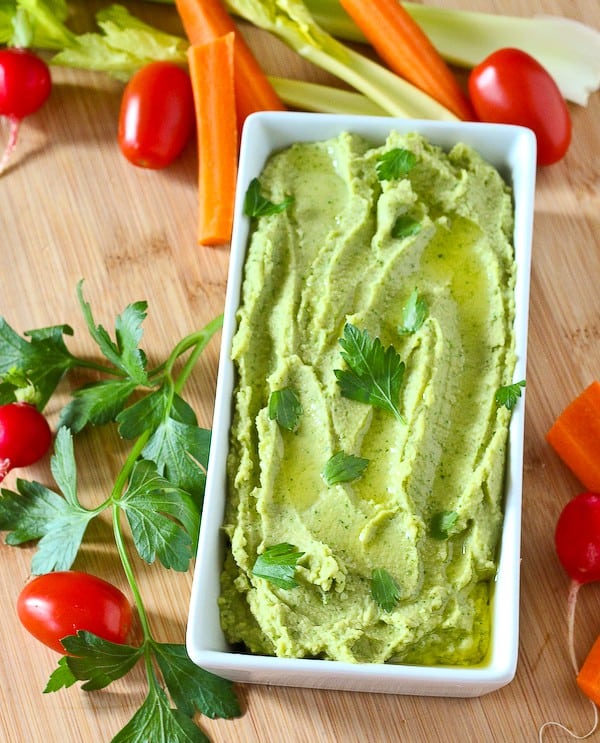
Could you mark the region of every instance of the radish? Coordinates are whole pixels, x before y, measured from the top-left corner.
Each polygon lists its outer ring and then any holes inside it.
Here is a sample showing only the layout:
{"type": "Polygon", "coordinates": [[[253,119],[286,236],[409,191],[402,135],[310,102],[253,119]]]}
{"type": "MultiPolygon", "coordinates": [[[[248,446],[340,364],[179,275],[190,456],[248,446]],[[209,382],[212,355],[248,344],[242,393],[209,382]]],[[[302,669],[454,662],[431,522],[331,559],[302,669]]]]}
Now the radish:
{"type": "Polygon", "coordinates": [[[568,601],[568,634],[570,658],[575,672],[579,672],[574,650],[574,624],[576,603],[579,590],[582,585],[600,580],[600,494],[586,492],[580,494],[569,501],[563,509],[557,522],[555,533],[555,546],[559,560],[571,579],[568,601]]]}
{"type": "Polygon", "coordinates": [[[46,101],[51,91],[51,78],[48,66],[42,59],[32,52],[23,48],[12,47],[0,50],[0,115],[8,117],[10,124],[9,139],[0,162],[0,174],[2,173],[10,156],[16,145],[21,122],[24,118],[38,110],[46,101]]]}
{"type": "Polygon", "coordinates": [[[51,430],[45,417],[32,404],[25,402],[13,402],[0,406],[0,483],[4,478],[10,469],[27,466],[40,460],[47,452],[50,447],[52,438],[51,430]]]}
{"type": "MultiPolygon", "coordinates": [[[[555,546],[559,561],[571,579],[568,596],[567,624],[568,628],[568,647],[571,662],[576,676],[580,673],[574,647],[575,609],[580,588],[585,584],[600,580],[600,494],[585,492],[574,497],[566,504],[558,518],[555,530],[555,546]]],[[[581,740],[588,738],[596,731],[599,721],[598,707],[590,698],[594,711],[594,720],[591,728],[586,734],[578,735],[560,722],[550,721],[543,724],[538,730],[538,738],[541,743],[544,732],[548,727],[555,726],[567,733],[574,739],[581,740]]]]}

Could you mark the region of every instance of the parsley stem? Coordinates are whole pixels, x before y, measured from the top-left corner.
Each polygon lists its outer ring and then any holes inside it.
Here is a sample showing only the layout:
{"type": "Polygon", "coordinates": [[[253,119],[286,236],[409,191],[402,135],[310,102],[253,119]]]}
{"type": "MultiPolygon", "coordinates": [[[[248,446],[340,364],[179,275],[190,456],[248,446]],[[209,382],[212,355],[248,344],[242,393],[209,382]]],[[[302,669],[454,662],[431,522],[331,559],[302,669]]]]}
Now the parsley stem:
{"type": "Polygon", "coordinates": [[[136,439],[115,481],[111,494],[111,500],[118,500],[123,492],[134,466],[152,433],[152,429],[148,429],[136,439]]]}
{"type": "Polygon", "coordinates": [[[214,334],[222,327],[223,321],[223,316],[219,315],[207,324],[204,328],[189,335],[180,340],[174,348],[166,361],[151,371],[150,376],[154,378],[159,375],[166,374],[170,374],[176,362],[180,356],[191,348],[195,348],[193,352],[186,362],[182,371],[177,381],[175,391],[179,392],[187,379],[198,358],[214,334]]]}
{"type": "Polygon", "coordinates": [[[134,443],[116,479],[111,495],[113,514],[113,529],[116,545],[125,574],[133,595],[145,639],[151,638],[151,632],[146,612],[126,546],[124,541],[120,519],[121,511],[118,501],[125,487],[137,460],[152,433],[150,429],[139,436],[134,443]]]}
{"type": "MultiPolygon", "coordinates": [[[[116,479],[109,499],[112,503],[113,515],[113,529],[117,548],[126,577],[132,592],[145,639],[152,638],[148,619],[128,552],[125,545],[121,524],[121,509],[118,502],[126,486],[135,464],[152,434],[152,430],[148,429],[136,439],[116,479]]],[[[201,330],[184,338],[177,345],[163,366],[164,373],[169,375],[178,357],[192,347],[194,349],[173,386],[173,393],[179,392],[193,368],[196,361],[214,334],[222,325],[223,318],[222,314],[210,322],[201,330]]]]}
{"type": "Polygon", "coordinates": [[[106,365],[92,361],[73,356],[75,362],[74,366],[88,369],[118,377],[124,377],[126,376],[124,372],[112,365],[106,365]]]}
{"type": "Polygon", "coordinates": [[[151,639],[152,636],[147,615],[134,572],[124,540],[121,524],[121,510],[116,503],[113,507],[113,529],[115,541],[121,562],[128,582],[133,595],[143,633],[145,639],[151,639]]]}
{"type": "MultiPolygon", "coordinates": [[[[175,383],[175,392],[179,392],[182,388],[190,374],[197,360],[212,337],[222,326],[223,322],[223,314],[215,318],[202,329],[198,333],[194,334],[196,338],[195,347],[192,353],[188,358],[184,366],[175,383]]],[[[176,346],[175,351],[178,351],[176,346]]],[[[175,355],[171,354],[172,358],[175,355]]]]}

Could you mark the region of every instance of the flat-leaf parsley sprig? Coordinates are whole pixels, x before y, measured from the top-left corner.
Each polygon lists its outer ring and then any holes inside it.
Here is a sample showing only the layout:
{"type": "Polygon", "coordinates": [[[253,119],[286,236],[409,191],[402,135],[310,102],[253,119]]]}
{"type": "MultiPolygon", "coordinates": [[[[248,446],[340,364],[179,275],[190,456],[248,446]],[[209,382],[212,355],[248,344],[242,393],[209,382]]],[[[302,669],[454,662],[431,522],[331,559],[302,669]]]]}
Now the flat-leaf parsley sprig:
{"type": "Polygon", "coordinates": [[[499,387],[495,394],[495,399],[498,406],[503,406],[512,411],[522,394],[522,390],[526,385],[526,380],[521,380],[517,382],[499,387]]]}
{"type": "Polygon", "coordinates": [[[343,397],[378,407],[390,412],[401,422],[405,422],[399,410],[399,395],[406,366],[392,346],[385,348],[378,337],[372,337],[366,330],[362,330],[349,323],[345,323],[343,337],[338,340],[342,349],[341,355],[347,366],[347,369],[333,369],[343,397]]]}
{"type": "Polygon", "coordinates": [[[37,541],[31,568],[34,575],[72,568],[90,522],[105,511],[111,515],[115,543],[139,617],[143,641],[137,646],[114,644],[83,630],[63,640],[66,651],[44,690],[49,693],[84,680],[83,691],[99,690],[127,673],[139,660],[144,662],[149,690],[143,705],[112,742],[166,741],[173,743],[208,740],[192,719],[197,712],[212,718],[238,716],[240,708],[231,683],[196,666],[188,656],[184,645],[159,642],[153,634],[136,578],[131,552],[147,563],[159,562],[166,568],[186,572],[195,553],[211,433],[199,427],[195,413],[180,393],[203,349],[221,326],[221,316],[178,343],[165,362],[151,369],[140,344],[147,307],[145,302],[130,303],[116,319],[113,338],[103,326],[96,324],[89,304],[84,299],[80,282],[77,293],[87,326],[104,359],[100,362],[76,357],[67,347],[63,337],[74,333],[66,324],[19,334],[0,318],[0,403],[16,399],[22,379],[34,386],[44,404],[49,400],[63,376],[76,368],[92,370],[98,379],[74,390],[70,402],[61,410],[51,467],[57,490],[18,478],[15,491],[3,489],[0,495],[0,529],[7,531],[6,543],[13,545],[37,541]],[[93,508],[84,508],[78,496],[78,475],[74,450],[75,435],[86,427],[113,423],[123,438],[131,440],[131,447],[106,500],[93,508]],[[128,549],[124,532],[127,525],[133,547],[128,549]],[[186,353],[187,357],[177,375],[174,368],[186,353]]]}

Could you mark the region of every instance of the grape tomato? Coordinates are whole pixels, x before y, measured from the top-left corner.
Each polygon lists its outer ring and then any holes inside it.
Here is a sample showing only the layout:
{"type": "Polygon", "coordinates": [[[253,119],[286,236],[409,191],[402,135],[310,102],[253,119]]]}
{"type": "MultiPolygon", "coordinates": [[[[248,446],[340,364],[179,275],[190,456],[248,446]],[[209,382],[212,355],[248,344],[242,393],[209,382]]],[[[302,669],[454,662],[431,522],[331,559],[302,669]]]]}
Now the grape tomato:
{"type": "Polygon", "coordinates": [[[64,637],[75,634],[80,630],[85,630],[106,640],[116,643],[124,644],[130,629],[133,611],[130,604],[123,592],[111,583],[87,573],[75,571],[62,571],[39,575],[26,584],[18,597],[17,612],[22,625],[38,640],[61,654],[66,652],[60,641],[64,637]]]}
{"type": "Polygon", "coordinates": [[[174,161],[181,153],[192,136],[195,126],[195,111],[190,75],[176,64],[168,62],[153,62],[138,70],[129,81],[124,91],[121,103],[118,128],[118,142],[123,155],[136,166],[151,169],[162,169],[174,161]]]}
{"type": "Polygon", "coordinates": [[[530,128],[535,133],[537,142],[537,160],[539,165],[548,165],[556,162],[566,155],[571,139],[572,123],[568,107],[555,81],[547,70],[532,56],[518,49],[504,48],[492,53],[471,71],[468,81],[469,95],[478,118],[482,121],[518,125],[530,128]]]}

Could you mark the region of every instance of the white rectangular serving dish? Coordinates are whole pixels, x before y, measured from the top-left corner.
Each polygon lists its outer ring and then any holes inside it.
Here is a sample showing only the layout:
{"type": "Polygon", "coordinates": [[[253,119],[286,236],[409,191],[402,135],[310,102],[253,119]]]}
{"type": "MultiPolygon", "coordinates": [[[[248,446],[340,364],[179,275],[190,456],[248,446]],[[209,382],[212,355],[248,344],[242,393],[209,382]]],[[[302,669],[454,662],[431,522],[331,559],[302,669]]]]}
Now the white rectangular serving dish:
{"type": "Polygon", "coordinates": [[[254,113],[246,122],[242,137],[234,223],[214,413],[213,432],[197,558],[193,580],[187,632],[187,648],[191,658],[197,665],[234,681],[304,687],[435,696],[474,697],[493,691],[512,681],[517,667],[519,622],[520,546],[524,417],[524,399],[513,410],[510,431],[503,528],[493,600],[491,649],[484,664],[468,667],[359,664],[313,659],[291,659],[247,654],[231,649],[221,632],[218,602],[225,544],[222,532],[226,494],[226,460],[228,451],[234,374],[230,353],[236,322],[250,222],[243,212],[244,197],[250,181],[259,175],[271,154],[295,142],[324,140],[347,130],[361,135],[379,145],[393,128],[401,132],[418,131],[431,142],[449,150],[459,140],[471,146],[498,169],[513,188],[515,207],[514,243],[517,263],[516,303],[516,381],[525,378],[528,319],[530,267],[536,167],[536,136],[527,128],[490,124],[411,120],[377,117],[281,112],[254,113]]]}

